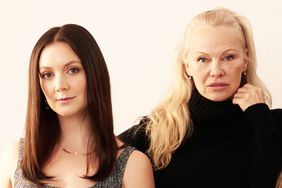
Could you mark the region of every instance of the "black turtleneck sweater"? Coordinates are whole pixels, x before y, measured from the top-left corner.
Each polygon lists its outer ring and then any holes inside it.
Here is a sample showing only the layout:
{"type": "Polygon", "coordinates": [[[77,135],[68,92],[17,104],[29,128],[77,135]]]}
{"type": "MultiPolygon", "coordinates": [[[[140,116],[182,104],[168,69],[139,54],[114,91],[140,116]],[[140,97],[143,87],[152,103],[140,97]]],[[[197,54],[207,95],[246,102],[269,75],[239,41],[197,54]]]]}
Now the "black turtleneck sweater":
{"type": "MultiPolygon", "coordinates": [[[[193,123],[193,132],[191,136],[184,140],[181,146],[173,153],[171,161],[167,167],[154,172],[156,188],[181,188],[185,187],[190,188],[274,188],[276,180],[281,168],[282,158],[282,144],[280,135],[282,130],[282,109],[270,110],[266,104],[257,104],[249,107],[243,112],[238,105],[232,104],[232,101],[216,102],[211,101],[203,97],[196,91],[194,91],[188,105],[193,123]]],[[[145,153],[149,145],[149,140],[145,132],[146,124],[144,122],[134,126],[120,135],[119,138],[126,143],[135,147],[145,153]]]]}

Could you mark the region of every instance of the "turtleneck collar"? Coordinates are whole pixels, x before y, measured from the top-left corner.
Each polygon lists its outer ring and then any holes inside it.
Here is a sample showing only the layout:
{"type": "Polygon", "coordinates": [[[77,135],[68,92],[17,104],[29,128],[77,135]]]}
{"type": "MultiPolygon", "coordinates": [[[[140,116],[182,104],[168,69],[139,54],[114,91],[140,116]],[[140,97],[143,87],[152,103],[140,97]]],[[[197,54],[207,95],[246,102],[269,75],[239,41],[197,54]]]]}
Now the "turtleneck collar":
{"type": "Polygon", "coordinates": [[[195,118],[202,121],[202,120],[206,121],[213,120],[221,120],[232,119],[237,117],[242,114],[243,111],[241,109],[238,105],[233,105],[232,100],[228,100],[219,102],[212,101],[202,96],[197,90],[198,89],[194,89],[191,96],[189,103],[189,109],[193,119],[194,118],[195,118]]]}

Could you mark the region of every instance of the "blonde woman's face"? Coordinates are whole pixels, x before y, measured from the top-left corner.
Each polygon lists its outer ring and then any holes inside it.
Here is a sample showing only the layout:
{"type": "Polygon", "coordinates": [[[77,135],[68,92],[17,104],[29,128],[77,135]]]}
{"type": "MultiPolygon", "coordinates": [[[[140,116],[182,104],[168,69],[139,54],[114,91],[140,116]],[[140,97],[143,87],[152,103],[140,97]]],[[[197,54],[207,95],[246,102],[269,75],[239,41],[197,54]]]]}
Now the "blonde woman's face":
{"type": "Polygon", "coordinates": [[[234,94],[240,86],[242,74],[247,68],[247,64],[245,60],[246,51],[242,44],[242,37],[238,31],[231,26],[216,26],[202,25],[200,26],[196,26],[190,34],[189,52],[186,67],[187,74],[191,76],[197,89],[202,96],[213,101],[223,101],[227,99],[232,98],[234,94]]]}

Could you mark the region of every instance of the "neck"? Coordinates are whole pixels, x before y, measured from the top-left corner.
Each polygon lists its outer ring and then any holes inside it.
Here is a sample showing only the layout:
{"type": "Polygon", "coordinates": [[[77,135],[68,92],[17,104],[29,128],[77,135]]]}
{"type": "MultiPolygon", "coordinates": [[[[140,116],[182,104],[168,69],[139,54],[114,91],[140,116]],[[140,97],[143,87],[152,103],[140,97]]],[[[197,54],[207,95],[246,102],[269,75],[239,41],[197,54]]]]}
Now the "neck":
{"type": "Polygon", "coordinates": [[[196,117],[202,120],[208,120],[219,119],[223,120],[225,119],[229,119],[235,116],[240,115],[242,111],[238,105],[234,105],[230,99],[224,101],[218,102],[212,101],[204,97],[195,89],[192,93],[189,103],[189,108],[194,117],[196,117]]]}
{"type": "Polygon", "coordinates": [[[60,125],[61,131],[60,145],[61,145],[66,149],[73,152],[83,153],[87,153],[87,149],[88,141],[91,135],[90,125],[90,121],[88,116],[86,114],[85,116],[75,117],[62,117],[60,116],[58,117],[60,125]]]}

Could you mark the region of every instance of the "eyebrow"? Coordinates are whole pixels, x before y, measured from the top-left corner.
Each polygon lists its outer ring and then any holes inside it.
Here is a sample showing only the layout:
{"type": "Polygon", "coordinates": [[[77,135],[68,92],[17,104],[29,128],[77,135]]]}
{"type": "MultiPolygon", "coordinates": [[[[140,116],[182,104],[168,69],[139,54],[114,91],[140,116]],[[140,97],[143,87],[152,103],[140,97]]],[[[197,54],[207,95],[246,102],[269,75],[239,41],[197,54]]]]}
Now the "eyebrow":
{"type": "MultiPolygon", "coordinates": [[[[81,62],[76,60],[73,60],[69,62],[64,65],[63,68],[67,67],[73,64],[81,64],[81,62]]],[[[44,69],[45,68],[46,69],[51,68],[53,67],[43,66],[39,66],[39,69],[44,69]]]]}
{"type": "Polygon", "coordinates": [[[226,50],[222,53],[230,52],[228,51],[233,51],[238,52],[238,50],[234,49],[227,49],[229,50],[226,50]]]}
{"type": "MultiPolygon", "coordinates": [[[[223,50],[222,54],[226,53],[230,51],[233,51],[238,52],[238,50],[234,49],[228,49],[224,51],[223,50]]],[[[209,55],[208,54],[208,53],[200,51],[196,52],[195,51],[194,55],[199,54],[209,55]]]]}

